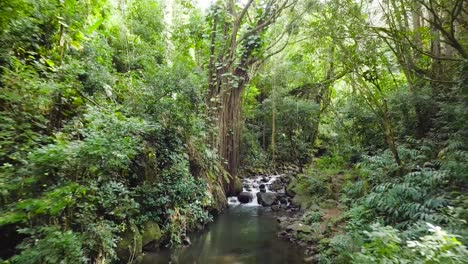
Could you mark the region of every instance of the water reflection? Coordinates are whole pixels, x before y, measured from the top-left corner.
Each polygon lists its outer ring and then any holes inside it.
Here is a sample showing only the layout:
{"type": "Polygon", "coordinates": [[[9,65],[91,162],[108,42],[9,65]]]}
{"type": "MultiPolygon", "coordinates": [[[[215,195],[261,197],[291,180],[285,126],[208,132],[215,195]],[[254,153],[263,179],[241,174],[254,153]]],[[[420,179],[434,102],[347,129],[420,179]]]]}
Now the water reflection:
{"type": "Polygon", "coordinates": [[[231,264],[238,263],[247,264],[256,263],[281,264],[286,263],[291,264],[302,263],[303,257],[301,250],[294,247],[291,244],[276,237],[277,224],[273,215],[264,208],[238,205],[227,211],[216,219],[214,223],[210,225],[208,229],[192,236],[192,247],[169,250],[164,250],[158,253],[150,254],[146,254],[142,264],[177,263],[184,264],[188,263],[193,264],[231,264]]]}

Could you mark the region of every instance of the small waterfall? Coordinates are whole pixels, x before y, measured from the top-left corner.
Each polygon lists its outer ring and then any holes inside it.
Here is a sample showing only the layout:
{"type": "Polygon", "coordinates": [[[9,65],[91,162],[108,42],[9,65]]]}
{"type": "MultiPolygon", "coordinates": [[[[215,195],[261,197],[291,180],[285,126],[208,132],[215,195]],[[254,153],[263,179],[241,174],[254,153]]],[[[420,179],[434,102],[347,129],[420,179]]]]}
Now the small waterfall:
{"type": "MultiPolygon", "coordinates": [[[[241,205],[246,206],[260,206],[257,199],[257,193],[260,192],[260,184],[264,184],[266,188],[266,192],[274,192],[270,187],[273,182],[284,175],[271,175],[269,176],[256,176],[254,177],[241,179],[243,186],[243,192],[250,192],[253,196],[253,200],[249,203],[241,204],[238,200],[237,196],[228,197],[228,203],[230,207],[241,205]]],[[[280,193],[284,193],[284,188],[278,192],[280,193]]]]}

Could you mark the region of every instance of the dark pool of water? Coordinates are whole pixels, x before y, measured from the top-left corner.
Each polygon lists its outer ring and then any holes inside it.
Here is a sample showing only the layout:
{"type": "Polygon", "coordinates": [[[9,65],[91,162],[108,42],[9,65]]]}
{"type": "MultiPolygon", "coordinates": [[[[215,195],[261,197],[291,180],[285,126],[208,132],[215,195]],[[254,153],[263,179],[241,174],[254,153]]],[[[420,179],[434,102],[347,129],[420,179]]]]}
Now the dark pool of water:
{"type": "Polygon", "coordinates": [[[175,263],[186,264],[184,263],[197,264],[232,264],[236,263],[249,264],[254,263],[283,264],[285,263],[290,264],[303,263],[303,255],[302,250],[285,241],[277,237],[278,225],[273,214],[263,207],[239,205],[231,208],[221,215],[205,230],[192,236],[192,244],[190,247],[170,250],[162,250],[162,252],[146,254],[143,260],[143,264],[175,263]]]}

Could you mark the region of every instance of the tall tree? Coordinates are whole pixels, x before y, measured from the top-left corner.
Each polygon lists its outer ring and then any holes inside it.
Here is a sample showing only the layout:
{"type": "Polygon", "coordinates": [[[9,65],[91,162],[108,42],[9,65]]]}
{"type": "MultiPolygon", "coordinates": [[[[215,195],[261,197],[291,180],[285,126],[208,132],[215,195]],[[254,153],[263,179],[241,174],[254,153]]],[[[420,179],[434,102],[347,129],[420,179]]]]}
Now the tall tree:
{"type": "Polygon", "coordinates": [[[423,92],[424,86],[430,83],[432,88],[432,96],[438,97],[445,92],[441,88],[450,86],[456,76],[456,70],[454,61],[467,58],[466,45],[462,40],[463,34],[466,30],[466,22],[464,18],[466,14],[466,7],[461,0],[442,1],[438,0],[420,0],[414,1],[398,0],[378,1],[385,21],[379,25],[372,28],[391,50],[397,58],[408,83],[411,92],[415,100],[414,106],[417,119],[415,135],[418,139],[422,137],[432,128],[431,117],[436,115],[434,106],[425,106],[420,98],[423,92]]]}
{"type": "MultiPolygon", "coordinates": [[[[271,25],[276,22],[281,15],[295,4],[295,0],[271,0],[261,1],[247,0],[244,5],[234,0],[219,1],[212,7],[211,22],[211,31],[209,69],[209,102],[211,109],[211,114],[215,121],[218,132],[213,141],[218,150],[219,154],[226,162],[226,168],[232,176],[236,177],[238,167],[240,163],[240,139],[243,122],[241,116],[241,100],[243,92],[250,79],[250,72],[267,58],[278,52],[286,46],[282,44],[276,45],[284,39],[287,30],[271,36],[273,45],[266,46],[267,31],[271,25]]],[[[233,181],[224,183],[228,194],[233,188],[233,181]]]]}

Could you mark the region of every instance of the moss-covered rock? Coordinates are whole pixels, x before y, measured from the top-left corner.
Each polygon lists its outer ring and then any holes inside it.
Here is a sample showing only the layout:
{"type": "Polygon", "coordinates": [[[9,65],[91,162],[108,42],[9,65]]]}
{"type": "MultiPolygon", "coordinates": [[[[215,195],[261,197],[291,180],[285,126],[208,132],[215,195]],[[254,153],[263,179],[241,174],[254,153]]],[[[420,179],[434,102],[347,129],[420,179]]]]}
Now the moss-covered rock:
{"type": "Polygon", "coordinates": [[[151,243],[157,242],[156,243],[157,245],[162,236],[162,233],[160,228],[158,224],[152,221],[148,221],[143,225],[142,234],[142,245],[145,246],[151,243]]]}
{"type": "Polygon", "coordinates": [[[138,256],[142,253],[143,243],[142,235],[140,233],[136,225],[135,224],[127,225],[126,230],[121,234],[121,238],[117,245],[116,252],[119,259],[122,263],[128,263],[132,258],[136,258],[138,256]]]}
{"type": "Polygon", "coordinates": [[[291,232],[291,231],[294,232],[298,233],[311,234],[313,230],[310,226],[303,224],[299,222],[296,222],[296,223],[289,225],[286,229],[286,231],[291,232]]]}
{"type": "Polygon", "coordinates": [[[233,189],[231,195],[234,196],[238,195],[239,194],[243,191],[243,185],[241,181],[238,177],[235,177],[232,179],[233,183],[233,189]]]}
{"type": "Polygon", "coordinates": [[[216,215],[217,215],[227,208],[228,203],[226,195],[223,189],[219,183],[215,182],[209,182],[208,187],[208,191],[211,201],[211,202],[206,204],[205,207],[211,214],[216,215]]]}

